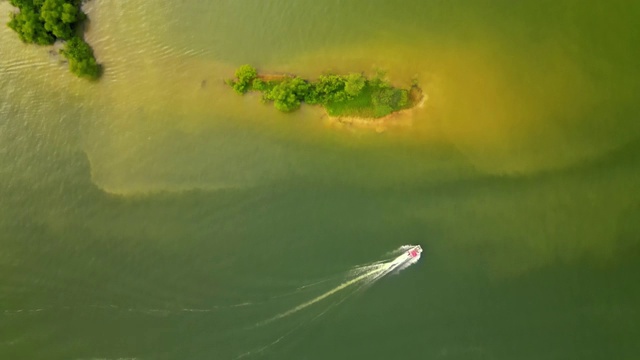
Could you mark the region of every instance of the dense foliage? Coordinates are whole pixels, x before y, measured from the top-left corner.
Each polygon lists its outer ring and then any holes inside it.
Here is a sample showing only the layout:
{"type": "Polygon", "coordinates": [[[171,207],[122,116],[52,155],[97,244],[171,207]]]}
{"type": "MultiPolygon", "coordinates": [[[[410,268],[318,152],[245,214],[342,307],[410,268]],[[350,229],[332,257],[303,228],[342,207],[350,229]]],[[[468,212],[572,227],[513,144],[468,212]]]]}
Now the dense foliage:
{"type": "Polygon", "coordinates": [[[251,88],[253,81],[257,76],[257,72],[255,68],[254,68],[249,65],[243,65],[237,69],[235,73],[236,79],[232,84],[234,90],[240,94],[244,94],[251,88]]]}
{"type": "Polygon", "coordinates": [[[96,61],[91,48],[84,40],[77,36],[75,36],[65,43],[65,48],[60,52],[68,59],[70,71],[78,76],[90,79],[96,79],[100,76],[101,70],[100,66],[96,61]]]}
{"type": "Polygon", "coordinates": [[[309,92],[311,88],[311,84],[301,78],[295,77],[293,78],[287,78],[271,87],[271,88],[263,92],[263,99],[266,101],[273,101],[276,108],[281,111],[288,112],[298,109],[305,97],[309,92]]]}
{"type": "Polygon", "coordinates": [[[303,102],[310,104],[318,104],[324,106],[331,115],[338,116],[345,115],[369,117],[381,117],[410,106],[409,91],[393,87],[387,82],[383,80],[381,75],[369,79],[362,74],[354,73],[347,75],[322,75],[314,82],[292,76],[286,76],[276,77],[276,80],[267,80],[259,76],[255,68],[248,65],[242,65],[236,72],[236,79],[227,82],[238,94],[243,94],[251,90],[263,92],[263,102],[273,102],[277,109],[284,112],[288,112],[298,109],[303,102]]]}
{"type": "Polygon", "coordinates": [[[80,9],[81,0],[9,0],[12,5],[19,8],[19,12],[11,14],[8,26],[15,31],[23,42],[41,45],[51,45],[57,40],[67,41],[63,55],[68,58],[70,70],[78,76],[95,79],[99,76],[100,68],[89,45],[80,37],[76,33],[77,25],[87,17],[80,9]]]}

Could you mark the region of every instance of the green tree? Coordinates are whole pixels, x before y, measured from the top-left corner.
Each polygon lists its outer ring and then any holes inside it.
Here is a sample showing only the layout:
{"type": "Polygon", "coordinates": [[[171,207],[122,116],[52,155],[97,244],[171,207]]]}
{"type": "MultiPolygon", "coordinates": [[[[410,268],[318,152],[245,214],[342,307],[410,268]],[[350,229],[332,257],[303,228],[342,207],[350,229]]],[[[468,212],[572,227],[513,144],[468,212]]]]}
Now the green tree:
{"type": "Polygon", "coordinates": [[[253,67],[249,65],[241,65],[236,71],[235,75],[236,79],[233,84],[234,90],[240,94],[246,93],[250,88],[254,80],[257,76],[257,70],[253,67]]]}
{"type": "Polygon", "coordinates": [[[78,7],[64,0],[45,0],[40,10],[40,15],[44,22],[45,29],[53,34],[57,38],[65,40],[69,39],[73,36],[74,30],[74,26],[78,19],[78,7]]]}
{"type": "Polygon", "coordinates": [[[319,96],[321,100],[320,102],[324,104],[331,102],[339,102],[347,100],[349,97],[345,90],[345,85],[346,81],[344,77],[336,75],[324,75],[320,76],[315,86],[319,96]]]}
{"type": "Polygon", "coordinates": [[[235,74],[236,78],[240,81],[248,81],[252,80],[257,77],[257,70],[253,67],[250,65],[246,64],[241,66],[236,70],[235,74]]]}
{"type": "Polygon", "coordinates": [[[44,0],[9,0],[10,4],[20,9],[29,8],[33,9],[35,8],[39,8],[41,7],[44,0]]]}
{"type": "Polygon", "coordinates": [[[65,47],[61,52],[68,60],[70,70],[78,76],[90,79],[98,79],[101,73],[101,66],[97,63],[91,48],[83,39],[77,36],[75,36],[66,42],[65,47]]]}
{"type": "Polygon", "coordinates": [[[26,43],[33,43],[41,45],[52,45],[55,41],[55,37],[47,31],[38,13],[37,14],[33,8],[24,7],[19,13],[11,13],[10,20],[7,25],[16,32],[22,41],[26,43]]]}
{"type": "Polygon", "coordinates": [[[294,78],[290,78],[283,81],[275,86],[269,91],[265,93],[264,99],[274,101],[274,105],[279,111],[288,112],[298,109],[310,89],[309,83],[301,78],[296,77],[294,78]]]}
{"type": "Polygon", "coordinates": [[[257,91],[263,91],[267,90],[268,86],[267,82],[263,81],[262,79],[256,78],[252,80],[252,89],[256,90],[257,91]]]}
{"type": "Polygon", "coordinates": [[[359,95],[362,90],[365,86],[366,82],[366,78],[361,74],[356,73],[352,73],[347,76],[345,80],[344,91],[351,97],[355,97],[359,95]]]}

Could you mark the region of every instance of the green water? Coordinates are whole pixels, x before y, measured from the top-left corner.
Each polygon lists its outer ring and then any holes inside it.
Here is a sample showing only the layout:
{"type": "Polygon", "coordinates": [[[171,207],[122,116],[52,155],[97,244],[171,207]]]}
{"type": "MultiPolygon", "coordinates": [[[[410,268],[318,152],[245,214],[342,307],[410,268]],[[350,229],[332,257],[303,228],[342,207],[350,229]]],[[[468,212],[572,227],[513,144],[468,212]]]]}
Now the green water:
{"type": "MultiPolygon", "coordinates": [[[[640,261],[640,130],[639,5],[624,0],[602,3],[587,1],[250,1],[130,2],[94,0],[84,5],[91,20],[86,36],[107,71],[99,84],[74,78],[46,48],[24,46],[7,27],[0,34],[0,359],[236,359],[358,359],[634,359],[640,357],[640,261]],[[282,114],[251,96],[239,97],[221,83],[243,62],[267,71],[286,71],[312,77],[328,70],[344,72],[386,70],[392,82],[405,86],[416,76],[429,98],[423,106],[382,128],[361,128],[333,123],[319,108],[305,107],[293,114],[282,114]],[[325,293],[354,277],[347,272],[355,266],[388,258],[391,250],[412,242],[426,249],[419,263],[361,289],[354,285],[302,310],[264,325],[259,324],[325,293]]],[[[7,21],[8,2],[0,2],[1,22],[7,21]]]]}

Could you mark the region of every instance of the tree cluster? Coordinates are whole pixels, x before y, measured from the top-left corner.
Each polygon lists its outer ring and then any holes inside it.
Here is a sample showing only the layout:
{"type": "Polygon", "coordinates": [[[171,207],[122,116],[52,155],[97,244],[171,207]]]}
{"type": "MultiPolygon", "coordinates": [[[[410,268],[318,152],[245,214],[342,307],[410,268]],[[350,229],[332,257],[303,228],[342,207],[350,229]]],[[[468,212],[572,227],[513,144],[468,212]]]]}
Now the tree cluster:
{"type": "Polygon", "coordinates": [[[10,0],[11,4],[21,10],[17,13],[12,13],[9,21],[8,26],[18,33],[21,39],[26,43],[34,43],[42,45],[47,45],[52,44],[56,39],[69,40],[74,34],[75,26],[79,21],[84,20],[85,16],[83,12],[79,9],[80,4],[80,0],[10,0]]]}
{"type": "Polygon", "coordinates": [[[90,47],[76,32],[77,25],[87,17],[80,8],[81,0],[8,0],[12,5],[18,8],[19,12],[11,14],[8,26],[15,31],[23,42],[41,45],[51,45],[57,40],[66,40],[65,49],[62,53],[68,60],[71,71],[80,77],[95,78],[99,77],[100,69],[90,47]]]}
{"type": "Polygon", "coordinates": [[[61,52],[68,60],[70,71],[80,77],[91,79],[97,79],[101,74],[101,68],[94,57],[92,48],[83,40],[79,36],[75,36],[66,42],[65,47],[61,52]]]}
{"type": "Polygon", "coordinates": [[[254,80],[257,76],[257,72],[256,69],[249,65],[243,65],[238,68],[235,73],[236,79],[235,81],[231,81],[230,84],[233,86],[234,90],[240,94],[246,93],[251,87],[254,80]]]}
{"type": "Polygon", "coordinates": [[[384,86],[373,92],[371,98],[374,110],[375,117],[387,115],[392,112],[406,107],[409,102],[409,92],[404,89],[399,89],[388,86],[384,86]]]}
{"type": "Polygon", "coordinates": [[[383,116],[394,111],[402,109],[408,105],[408,90],[394,88],[379,76],[368,80],[363,74],[353,73],[346,75],[323,75],[313,82],[297,77],[286,77],[276,80],[264,80],[259,77],[256,69],[249,65],[243,65],[235,72],[236,78],[227,82],[238,94],[243,94],[251,90],[260,91],[263,95],[263,102],[273,102],[277,109],[284,112],[288,112],[298,109],[302,102],[310,104],[318,104],[328,107],[338,105],[349,107],[352,101],[356,107],[355,102],[361,107],[363,103],[370,108],[375,116],[383,116]]]}

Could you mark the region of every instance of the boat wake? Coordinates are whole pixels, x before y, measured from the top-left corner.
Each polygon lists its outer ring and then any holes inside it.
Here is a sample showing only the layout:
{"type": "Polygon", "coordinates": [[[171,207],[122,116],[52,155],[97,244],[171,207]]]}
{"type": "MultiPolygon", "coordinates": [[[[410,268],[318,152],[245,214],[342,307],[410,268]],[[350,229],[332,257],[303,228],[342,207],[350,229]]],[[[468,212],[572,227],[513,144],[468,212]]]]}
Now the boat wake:
{"type": "Polygon", "coordinates": [[[356,274],[357,276],[322,294],[289,310],[279,314],[271,318],[257,324],[257,326],[265,325],[271,322],[291,315],[323,300],[338,292],[359,284],[365,283],[369,285],[390,273],[402,270],[417,262],[420,258],[422,249],[419,245],[407,245],[400,248],[404,252],[394,259],[371,265],[366,266],[352,270],[351,274],[356,274]]]}
{"type": "MultiPolygon", "coordinates": [[[[382,261],[357,267],[349,271],[348,280],[318,296],[300,304],[288,310],[255,324],[252,328],[261,327],[269,324],[281,319],[286,318],[327,299],[340,292],[350,289],[357,288],[354,292],[331,305],[319,314],[313,317],[311,321],[315,320],[323,315],[335,306],[341,303],[355,293],[371,285],[389,274],[396,273],[418,262],[421,256],[422,250],[421,245],[405,245],[391,252],[397,257],[382,261]]],[[[298,325],[281,336],[274,341],[258,349],[241,354],[234,359],[237,359],[252,355],[258,354],[262,352],[281,341],[286,337],[301,327],[305,323],[299,323],[298,325]]]]}

